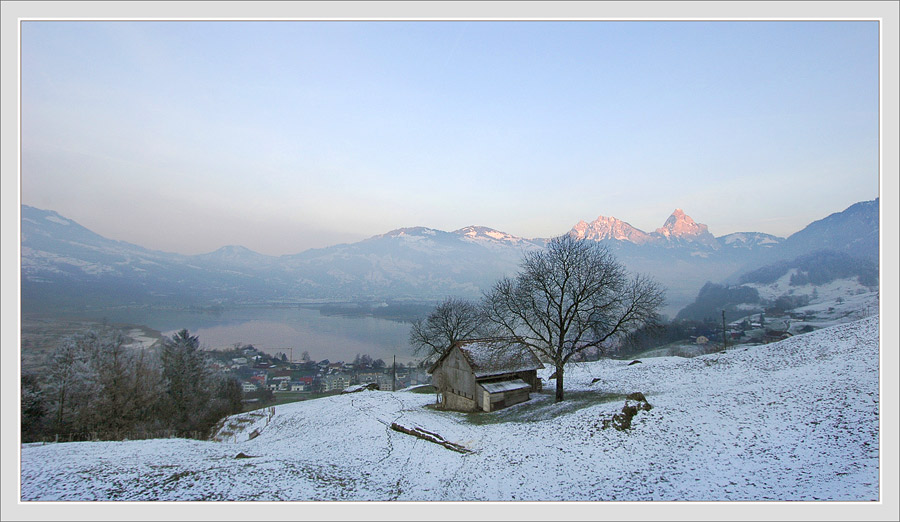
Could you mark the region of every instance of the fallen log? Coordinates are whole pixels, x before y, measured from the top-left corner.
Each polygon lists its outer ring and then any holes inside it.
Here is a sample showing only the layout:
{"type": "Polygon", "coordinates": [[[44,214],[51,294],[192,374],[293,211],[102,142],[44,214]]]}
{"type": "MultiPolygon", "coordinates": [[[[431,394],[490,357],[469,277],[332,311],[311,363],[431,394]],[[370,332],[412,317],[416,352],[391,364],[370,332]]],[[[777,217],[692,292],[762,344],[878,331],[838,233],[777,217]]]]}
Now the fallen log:
{"type": "Polygon", "coordinates": [[[453,451],[465,454],[470,453],[473,451],[461,445],[448,441],[441,436],[418,427],[410,428],[400,425],[395,422],[391,424],[391,429],[403,433],[408,434],[427,441],[441,445],[453,451]]]}

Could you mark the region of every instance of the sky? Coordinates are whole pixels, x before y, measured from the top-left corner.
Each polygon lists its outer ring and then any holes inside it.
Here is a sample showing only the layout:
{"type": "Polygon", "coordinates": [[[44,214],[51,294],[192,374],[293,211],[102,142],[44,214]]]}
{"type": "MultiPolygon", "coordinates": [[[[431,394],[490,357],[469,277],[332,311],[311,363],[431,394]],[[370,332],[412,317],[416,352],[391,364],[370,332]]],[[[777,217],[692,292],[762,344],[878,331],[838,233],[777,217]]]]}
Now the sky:
{"type": "Polygon", "coordinates": [[[550,237],[567,232],[577,221],[612,215],[648,232],[660,227],[677,207],[717,235],[752,230],[786,237],[818,219],[878,196],[879,25],[871,21],[631,21],[503,22],[449,21],[393,22],[229,21],[24,21],[21,26],[21,203],[57,212],[106,237],[164,251],[197,254],[236,244],[268,255],[282,255],[362,239],[401,227],[424,226],[449,231],[476,224],[524,237],[550,237]]]}

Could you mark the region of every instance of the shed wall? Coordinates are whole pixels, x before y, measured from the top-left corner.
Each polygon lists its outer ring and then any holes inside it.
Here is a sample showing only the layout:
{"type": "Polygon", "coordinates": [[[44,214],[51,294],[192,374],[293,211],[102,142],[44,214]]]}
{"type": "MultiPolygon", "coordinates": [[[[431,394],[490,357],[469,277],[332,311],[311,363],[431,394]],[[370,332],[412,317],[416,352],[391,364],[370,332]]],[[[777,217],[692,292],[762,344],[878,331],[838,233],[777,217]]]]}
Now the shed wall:
{"type": "Polygon", "coordinates": [[[445,392],[442,394],[443,400],[443,408],[458,411],[473,411],[479,409],[475,401],[475,400],[459,396],[451,392],[445,392]]]}
{"type": "Polygon", "coordinates": [[[468,363],[458,349],[454,348],[444,361],[441,367],[442,379],[442,385],[446,391],[473,401],[475,400],[476,386],[475,378],[468,363]]]}

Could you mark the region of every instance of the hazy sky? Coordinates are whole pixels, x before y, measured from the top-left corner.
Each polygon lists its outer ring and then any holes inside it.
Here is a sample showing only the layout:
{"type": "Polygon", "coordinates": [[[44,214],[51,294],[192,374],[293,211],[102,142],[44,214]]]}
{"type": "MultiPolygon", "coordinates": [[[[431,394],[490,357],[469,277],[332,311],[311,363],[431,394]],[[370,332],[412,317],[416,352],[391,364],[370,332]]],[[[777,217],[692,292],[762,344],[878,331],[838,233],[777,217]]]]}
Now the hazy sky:
{"type": "Polygon", "coordinates": [[[21,85],[22,203],[58,212],[107,237],[167,251],[201,254],[232,243],[275,255],[357,240],[409,225],[452,230],[476,223],[524,237],[548,237],[567,232],[578,220],[612,215],[648,232],[660,226],[677,206],[718,235],[739,231],[757,231],[786,236],[831,213],[878,196],[878,25],[872,22],[114,22],[27,21],[22,24],[21,85]]]}

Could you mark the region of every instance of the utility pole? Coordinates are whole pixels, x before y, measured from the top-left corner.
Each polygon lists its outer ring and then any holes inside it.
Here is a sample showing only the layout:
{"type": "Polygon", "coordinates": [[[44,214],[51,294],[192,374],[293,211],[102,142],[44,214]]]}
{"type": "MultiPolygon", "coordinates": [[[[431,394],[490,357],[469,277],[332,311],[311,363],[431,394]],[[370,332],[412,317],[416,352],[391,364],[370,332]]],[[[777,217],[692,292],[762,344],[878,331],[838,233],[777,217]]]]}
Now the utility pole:
{"type": "Polygon", "coordinates": [[[392,375],[392,392],[397,390],[396,389],[396,355],[393,356],[392,375]]]}
{"type": "Polygon", "coordinates": [[[727,347],[727,333],[725,315],[725,310],[722,310],[722,314],[723,334],[723,352],[727,347]]]}

